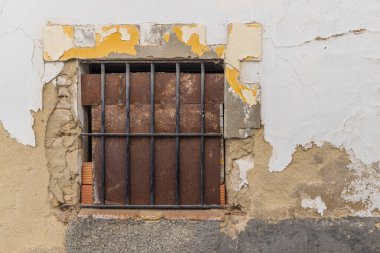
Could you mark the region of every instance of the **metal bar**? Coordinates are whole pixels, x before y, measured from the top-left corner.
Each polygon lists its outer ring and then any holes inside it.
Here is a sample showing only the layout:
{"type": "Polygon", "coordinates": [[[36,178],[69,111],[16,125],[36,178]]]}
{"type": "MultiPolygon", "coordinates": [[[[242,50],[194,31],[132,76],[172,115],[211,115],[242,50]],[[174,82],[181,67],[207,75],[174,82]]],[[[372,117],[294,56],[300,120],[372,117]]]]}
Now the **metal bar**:
{"type": "Polygon", "coordinates": [[[104,209],[219,209],[223,208],[222,206],[218,205],[152,205],[102,205],[89,205],[83,204],[82,203],[81,208],[85,208],[104,209]]]}
{"type": "Polygon", "coordinates": [[[180,64],[176,62],[176,135],[177,133],[176,140],[176,204],[179,205],[180,201],[180,152],[179,137],[178,135],[180,131],[180,64]]]}
{"type": "MultiPolygon", "coordinates": [[[[220,140],[221,141],[220,150],[220,182],[222,185],[225,181],[225,172],[224,165],[225,161],[224,144],[224,139],[222,136],[220,140]]],[[[222,103],[220,106],[220,115],[219,113],[220,121],[220,133],[223,134],[224,130],[224,124],[223,120],[224,112],[224,106],[222,103]]]]}
{"type": "Polygon", "coordinates": [[[171,133],[100,133],[94,132],[92,133],[81,133],[82,136],[86,136],[99,137],[103,136],[114,137],[128,137],[126,136],[133,137],[178,137],[202,137],[200,136],[209,137],[221,137],[224,135],[221,133],[171,133]]]}
{"type": "MultiPolygon", "coordinates": [[[[205,153],[204,149],[205,149],[204,135],[201,135],[201,139],[200,160],[200,172],[201,192],[200,190],[201,198],[201,205],[205,205],[205,177],[204,179],[205,174],[204,170],[205,164],[204,159],[205,153]]],[[[204,63],[201,63],[201,134],[204,134],[205,130],[205,78],[205,68],[204,63]]]]}
{"type": "MultiPolygon", "coordinates": [[[[151,135],[151,149],[150,166],[151,164],[150,171],[150,204],[154,206],[155,200],[155,141],[154,136],[151,135]]],[[[154,76],[155,72],[154,69],[154,65],[152,62],[150,65],[151,70],[150,71],[150,106],[151,111],[150,130],[151,134],[153,134],[155,129],[154,127],[155,121],[155,103],[154,98],[155,100],[154,91],[154,76]]]]}
{"type": "Polygon", "coordinates": [[[223,60],[218,59],[214,58],[215,59],[190,60],[188,59],[177,59],[173,60],[169,59],[156,59],[152,60],[140,59],[118,60],[114,59],[104,60],[98,59],[84,60],[80,60],[80,63],[85,64],[90,64],[103,63],[107,64],[112,63],[118,63],[122,64],[133,63],[139,63],[152,64],[157,63],[155,64],[162,63],[176,63],[180,62],[185,63],[201,63],[199,62],[205,63],[209,63],[222,64],[223,60]]]}
{"type": "MultiPolygon", "coordinates": [[[[100,147],[101,155],[101,171],[100,175],[101,185],[100,187],[102,192],[100,201],[102,205],[103,204],[105,203],[105,197],[106,193],[105,188],[105,135],[101,136],[101,143],[100,147]]],[[[105,82],[106,77],[105,72],[105,64],[101,64],[101,133],[105,133],[105,82]]]]}
{"type": "MultiPolygon", "coordinates": [[[[129,64],[126,64],[126,81],[125,79],[126,85],[126,91],[125,89],[126,95],[126,100],[125,104],[126,108],[126,133],[129,134],[130,132],[130,68],[129,64]]],[[[126,204],[130,204],[130,136],[126,136],[126,204]]]]}

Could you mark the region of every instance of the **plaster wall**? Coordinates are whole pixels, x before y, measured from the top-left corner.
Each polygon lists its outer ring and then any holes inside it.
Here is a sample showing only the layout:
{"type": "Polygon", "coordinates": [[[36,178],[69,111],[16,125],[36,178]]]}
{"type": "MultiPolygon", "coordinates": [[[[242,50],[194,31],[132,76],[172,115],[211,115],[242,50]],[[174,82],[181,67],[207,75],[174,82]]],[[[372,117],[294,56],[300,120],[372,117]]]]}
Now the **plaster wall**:
{"type": "MultiPolygon", "coordinates": [[[[76,118],[76,64],[55,62],[64,53],[50,56],[56,58],[48,59],[43,48],[43,31],[46,24],[83,25],[103,26],[109,24],[139,24],[140,40],[134,42],[146,48],[136,53],[144,57],[150,55],[149,46],[155,46],[172,26],[156,28],[151,24],[196,23],[205,25],[181,28],[181,39],[192,49],[173,53],[173,55],[185,53],[193,57],[205,52],[219,57],[216,45],[226,45],[225,62],[240,73],[238,81],[257,91],[253,97],[232,88],[231,96],[243,103],[235,108],[247,108],[242,114],[260,118],[260,113],[248,112],[257,102],[261,103],[261,128],[250,132],[240,131],[230,133],[232,137],[253,136],[243,139],[229,139],[226,144],[226,176],[228,205],[243,214],[242,218],[226,218],[224,233],[233,237],[237,231],[243,231],[251,218],[276,219],[311,217],[378,216],[380,207],[380,135],[378,130],[380,126],[380,16],[380,2],[375,0],[317,1],[265,1],[261,0],[215,1],[193,1],[190,6],[171,1],[61,1],[0,1],[0,122],[0,150],[3,155],[0,159],[0,193],[3,200],[0,204],[0,239],[8,239],[6,244],[0,243],[0,252],[62,252],[64,225],[78,202],[78,159],[81,146],[78,136],[80,128],[76,118]],[[241,55],[228,48],[228,43],[240,46],[239,40],[232,40],[227,36],[239,30],[228,29],[229,23],[260,23],[262,27],[262,45],[254,44],[249,52],[257,50],[263,54],[241,55]],[[56,85],[62,75],[75,80],[70,84],[56,85]],[[192,44],[191,34],[197,34],[198,44],[192,44]],[[153,29],[159,29],[157,37],[150,37],[153,29]],[[260,83],[261,93],[254,85],[260,83]],[[238,58],[228,58],[230,52],[238,58]]],[[[82,41],[62,40],[67,48],[93,45],[81,37],[82,41]]],[[[257,128],[260,124],[247,119],[248,125],[257,128]]],[[[129,33],[123,33],[125,41],[135,38],[129,33]]],[[[236,37],[245,35],[238,31],[236,37]]]]}
{"type": "Polygon", "coordinates": [[[306,145],[314,141],[317,145],[328,142],[339,148],[344,148],[366,165],[380,160],[380,136],[376,130],[379,125],[378,109],[379,85],[378,57],[380,53],[377,46],[379,41],[379,18],[377,13],[380,7],[379,1],[326,1],[322,3],[306,1],[225,1],[194,2],[189,6],[180,6],[170,1],[145,1],[129,4],[124,1],[93,2],[61,1],[1,1],[0,27],[2,39],[1,64],[4,73],[1,77],[2,89],[1,110],[0,119],[10,134],[23,144],[35,145],[35,137],[31,127],[33,123],[30,110],[36,111],[41,105],[41,83],[45,82],[49,73],[45,68],[41,58],[42,50],[41,45],[42,29],[47,22],[70,24],[78,24],[175,23],[202,23],[206,25],[207,34],[204,39],[209,44],[225,44],[227,38],[226,25],[232,22],[257,22],[263,24],[263,61],[259,63],[242,63],[246,73],[241,78],[249,82],[260,82],[262,86],[262,117],[265,128],[265,139],[275,148],[270,161],[270,171],[281,171],[288,165],[297,145],[306,145]],[[127,14],[121,6],[128,6],[127,14]],[[12,48],[18,48],[17,53],[13,52],[12,48]]]}

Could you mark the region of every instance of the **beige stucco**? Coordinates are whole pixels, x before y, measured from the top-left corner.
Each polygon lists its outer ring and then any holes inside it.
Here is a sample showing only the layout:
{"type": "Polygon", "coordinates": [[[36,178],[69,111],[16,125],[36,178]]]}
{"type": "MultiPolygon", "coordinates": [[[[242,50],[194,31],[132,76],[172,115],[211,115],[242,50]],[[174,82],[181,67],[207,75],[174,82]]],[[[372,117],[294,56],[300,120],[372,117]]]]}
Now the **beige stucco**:
{"type": "Polygon", "coordinates": [[[0,253],[7,253],[13,252],[20,253],[43,252],[64,252],[64,235],[65,227],[63,223],[59,222],[52,208],[49,198],[49,192],[48,188],[50,175],[47,166],[47,162],[45,154],[45,146],[44,142],[47,120],[55,105],[55,92],[53,86],[49,85],[44,87],[44,106],[42,110],[34,114],[35,119],[34,130],[36,134],[37,147],[23,146],[10,136],[0,123],[0,169],[0,253]]]}
{"type": "MultiPolygon", "coordinates": [[[[36,138],[36,147],[25,146],[12,139],[4,128],[0,125],[0,153],[5,155],[0,156],[0,241],[0,252],[63,252],[65,223],[77,215],[79,204],[80,167],[82,148],[80,135],[81,129],[77,105],[78,63],[76,59],[94,59],[159,58],[163,56],[190,58],[225,59],[225,79],[229,86],[226,91],[239,99],[250,108],[260,103],[260,89],[258,83],[243,83],[240,79],[240,66],[243,61],[261,61],[261,25],[254,23],[249,24],[233,24],[228,28],[228,44],[210,45],[206,43],[207,31],[203,25],[196,24],[182,25],[156,25],[150,36],[145,35],[142,40],[138,25],[81,26],[49,25],[44,30],[44,61],[49,62],[64,61],[64,67],[60,73],[44,86],[42,110],[33,114],[35,122],[33,127],[36,138]]],[[[350,159],[345,150],[336,148],[328,144],[318,147],[313,145],[309,148],[297,148],[292,160],[284,172],[269,172],[269,160],[273,151],[271,145],[264,140],[263,127],[251,137],[240,139],[230,139],[226,141],[226,168],[227,208],[230,213],[224,217],[223,229],[233,236],[243,229],[245,224],[249,219],[256,218],[279,220],[287,218],[304,218],[337,217],[353,215],[366,209],[364,201],[355,201],[351,198],[344,196],[349,188],[361,175],[353,173],[349,168],[350,159]]]]}

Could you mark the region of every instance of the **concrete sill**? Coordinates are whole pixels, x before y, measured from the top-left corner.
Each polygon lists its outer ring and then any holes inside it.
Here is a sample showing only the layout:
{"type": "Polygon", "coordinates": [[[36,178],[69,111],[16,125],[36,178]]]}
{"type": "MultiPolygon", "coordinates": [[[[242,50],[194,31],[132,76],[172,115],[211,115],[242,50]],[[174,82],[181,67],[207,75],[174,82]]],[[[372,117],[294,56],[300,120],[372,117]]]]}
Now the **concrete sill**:
{"type": "Polygon", "coordinates": [[[136,219],[149,220],[172,219],[177,219],[200,220],[215,220],[219,221],[223,220],[224,216],[228,211],[223,209],[201,210],[148,210],[115,209],[98,209],[84,208],[86,209],[81,209],[78,216],[84,218],[90,217],[104,219],[136,219]]]}

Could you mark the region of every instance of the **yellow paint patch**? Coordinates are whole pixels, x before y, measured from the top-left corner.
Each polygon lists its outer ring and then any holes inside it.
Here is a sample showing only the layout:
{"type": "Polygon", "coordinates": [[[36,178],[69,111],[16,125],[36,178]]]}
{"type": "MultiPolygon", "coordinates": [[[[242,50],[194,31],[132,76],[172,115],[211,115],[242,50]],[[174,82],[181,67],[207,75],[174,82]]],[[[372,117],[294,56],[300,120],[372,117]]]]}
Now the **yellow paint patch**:
{"type": "Polygon", "coordinates": [[[238,70],[234,68],[227,65],[225,69],[225,76],[228,83],[235,93],[239,95],[243,101],[251,106],[256,105],[258,100],[258,93],[259,89],[258,85],[256,85],[252,88],[248,87],[240,82],[239,80],[239,76],[240,74],[238,70]]]}
{"type": "Polygon", "coordinates": [[[99,33],[96,34],[96,46],[93,48],[72,48],[67,51],[61,56],[59,60],[66,60],[74,58],[92,59],[97,58],[103,58],[113,53],[118,54],[127,54],[135,56],[137,52],[135,47],[139,44],[139,32],[137,27],[133,25],[117,25],[115,26],[111,26],[103,27],[103,31],[107,33],[111,31],[111,33],[104,37],[99,33]],[[130,36],[128,40],[125,39],[125,29],[127,30],[130,36]],[[116,32],[112,32],[112,29],[116,29],[116,32]]]}
{"type": "Polygon", "coordinates": [[[218,58],[222,58],[224,57],[225,45],[219,45],[221,46],[216,46],[214,50],[215,50],[216,53],[218,58]]]}
{"type": "Polygon", "coordinates": [[[261,29],[261,24],[257,23],[249,23],[245,25],[248,27],[258,28],[261,29]]]}
{"type": "Polygon", "coordinates": [[[197,26],[196,24],[190,24],[192,25],[182,26],[177,25],[172,28],[172,29],[178,40],[182,42],[191,47],[191,51],[199,56],[201,56],[205,53],[211,50],[210,49],[207,45],[206,45],[201,42],[200,34],[193,32],[189,35],[187,41],[184,37],[184,34],[183,29],[186,28],[189,30],[193,29],[196,30],[197,26]]]}
{"type": "Polygon", "coordinates": [[[258,61],[259,59],[259,58],[252,56],[248,56],[246,57],[241,60],[242,62],[247,61],[258,61]]]}
{"type": "Polygon", "coordinates": [[[74,27],[69,25],[64,25],[63,28],[64,33],[69,37],[72,39],[73,37],[74,39],[74,27]]]}
{"type": "Polygon", "coordinates": [[[167,33],[163,35],[163,38],[166,43],[168,43],[170,38],[170,34],[167,33]]]}
{"type": "Polygon", "coordinates": [[[44,57],[44,60],[51,61],[53,61],[53,59],[49,56],[50,55],[46,52],[43,53],[44,57]]]}
{"type": "Polygon", "coordinates": [[[200,43],[200,39],[199,35],[194,33],[194,34],[191,35],[190,38],[186,44],[190,46],[191,46],[191,51],[200,56],[202,56],[202,55],[210,50],[207,46],[200,43]]]}

